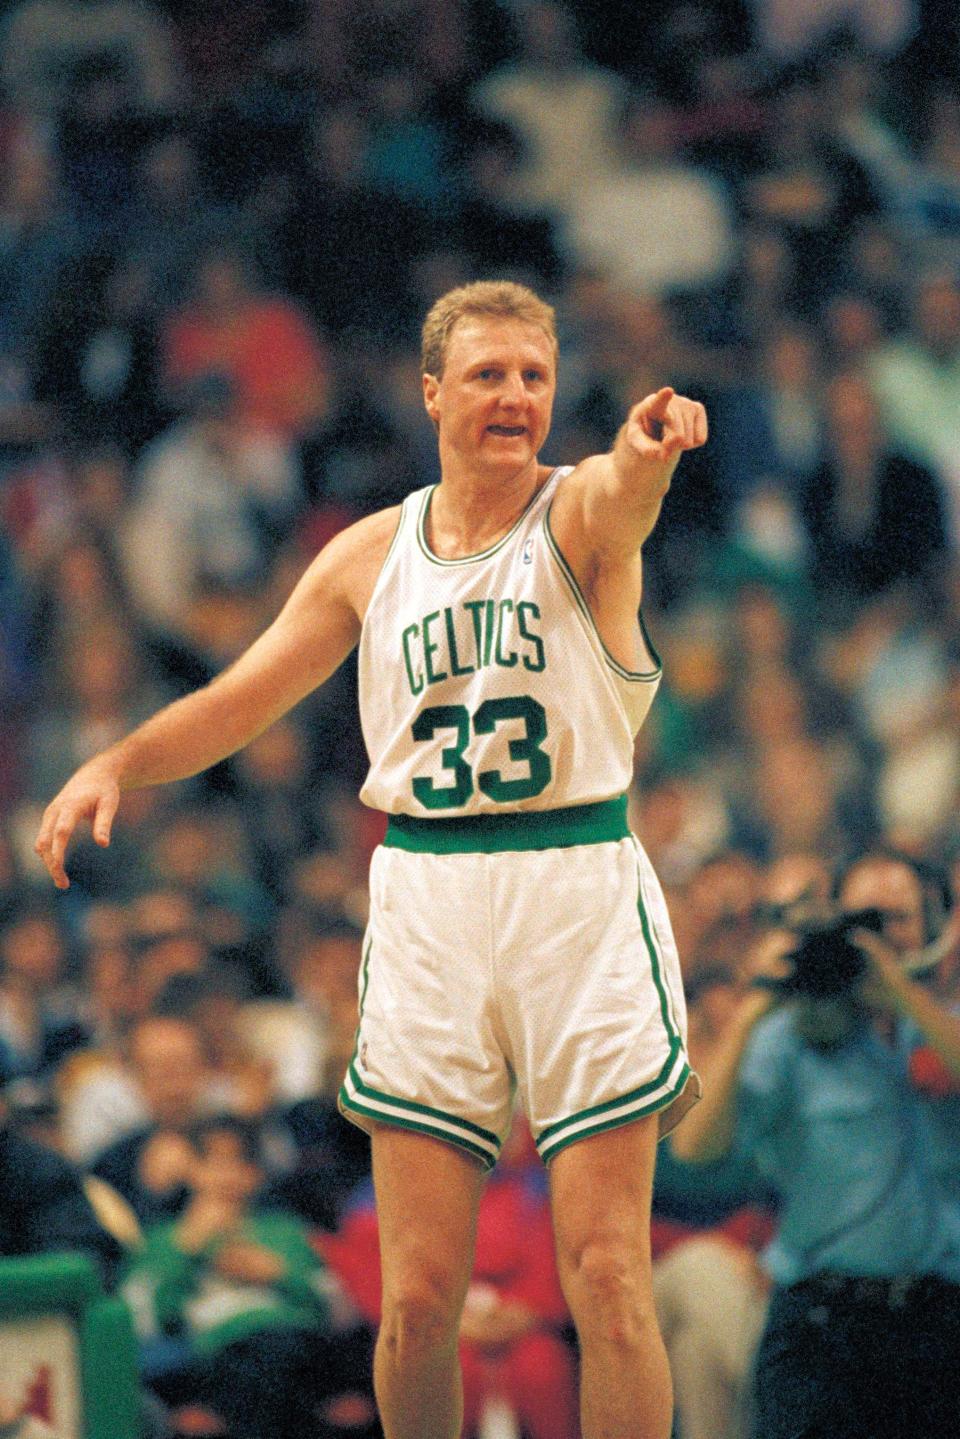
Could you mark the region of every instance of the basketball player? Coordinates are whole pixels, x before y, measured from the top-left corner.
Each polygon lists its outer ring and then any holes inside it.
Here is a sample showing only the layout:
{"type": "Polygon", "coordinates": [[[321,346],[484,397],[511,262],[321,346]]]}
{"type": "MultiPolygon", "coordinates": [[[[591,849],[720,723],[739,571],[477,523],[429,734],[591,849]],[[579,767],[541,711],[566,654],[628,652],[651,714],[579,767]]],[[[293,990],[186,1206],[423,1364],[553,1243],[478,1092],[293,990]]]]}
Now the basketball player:
{"type": "Polygon", "coordinates": [[[327,678],[358,641],[362,724],[372,764],[360,798],[391,816],[371,869],[371,912],[361,971],[358,1043],[339,1097],[342,1111],[371,1132],[383,1262],[383,1317],[375,1363],[376,1389],[387,1439],[452,1439],[460,1433],[459,1319],[470,1275],[475,1219],[484,1173],[495,1162],[518,1088],[550,1179],[559,1265],[581,1345],[584,1439],[667,1439],[671,1425],[671,1382],[651,1300],[648,1218],[655,1144],[698,1095],[685,1055],[685,1015],[676,951],[658,882],[624,820],[635,735],[656,692],[661,668],[640,624],[641,554],[682,451],[705,443],[704,408],[664,387],[632,408],[611,452],[557,470],[538,462],[550,425],[558,359],[553,312],[528,289],[484,281],[451,292],[436,302],[423,327],[423,394],[439,440],[442,482],[343,531],[314,560],[277,619],[237,662],[208,686],[172,704],[78,771],[45,812],[36,846],[58,887],[66,888],[65,846],[81,818],[106,845],[122,790],[188,777],[236,751],[327,678]]]}

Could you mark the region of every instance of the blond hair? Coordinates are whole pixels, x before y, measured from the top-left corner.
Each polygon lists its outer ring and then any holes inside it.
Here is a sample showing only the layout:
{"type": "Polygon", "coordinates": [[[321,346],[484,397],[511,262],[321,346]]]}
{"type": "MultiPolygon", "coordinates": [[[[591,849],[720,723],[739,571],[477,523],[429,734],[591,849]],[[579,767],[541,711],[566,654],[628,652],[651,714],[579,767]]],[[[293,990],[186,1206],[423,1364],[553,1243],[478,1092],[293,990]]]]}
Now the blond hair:
{"type": "Polygon", "coordinates": [[[558,348],[554,309],[527,287],[511,281],[478,281],[455,288],[441,296],[430,309],[423,325],[421,359],[423,372],[441,379],[451,334],[455,326],[461,319],[472,316],[486,316],[515,319],[540,328],[552,343],[555,359],[558,348]]]}

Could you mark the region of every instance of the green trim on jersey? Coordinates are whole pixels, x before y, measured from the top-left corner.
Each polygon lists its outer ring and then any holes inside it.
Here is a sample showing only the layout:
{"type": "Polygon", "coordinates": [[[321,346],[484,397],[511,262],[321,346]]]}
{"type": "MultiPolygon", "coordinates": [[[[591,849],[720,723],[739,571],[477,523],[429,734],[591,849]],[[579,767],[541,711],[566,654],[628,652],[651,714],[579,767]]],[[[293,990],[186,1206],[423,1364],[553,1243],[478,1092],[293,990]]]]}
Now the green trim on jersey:
{"type": "Polygon", "coordinates": [[[436,819],[402,814],[391,815],[383,842],[385,847],[430,854],[485,853],[540,850],[619,841],[631,835],[627,821],[627,796],[622,795],[608,800],[551,810],[516,811],[500,814],[485,813],[436,819]]]}
{"type": "Polygon", "coordinates": [[[515,522],[503,537],[485,550],[471,555],[446,558],[438,556],[431,550],[426,537],[426,522],[433,495],[438,485],[430,486],[424,496],[416,526],[417,539],[421,551],[430,562],[442,566],[454,566],[466,563],[474,563],[488,558],[501,549],[514,535],[543,491],[556,474],[556,466],[541,486],[536,490],[515,522]]]}
{"type": "Polygon", "coordinates": [[[398,542],[403,526],[408,496],[400,503],[400,512],[396,527],[382,565],[380,573],[382,574],[393,554],[398,542]]]}
{"type": "Polygon", "coordinates": [[[599,632],[594,618],[580,587],[553,534],[550,523],[551,502],[544,516],[544,529],[549,547],[570,589],[576,603],[596,637],[607,663],[620,677],[628,681],[651,683],[662,676],[662,665],[659,656],[651,643],[641,613],[638,618],[642,635],[656,666],[652,671],[631,671],[620,664],[608,650],[599,632]]]}

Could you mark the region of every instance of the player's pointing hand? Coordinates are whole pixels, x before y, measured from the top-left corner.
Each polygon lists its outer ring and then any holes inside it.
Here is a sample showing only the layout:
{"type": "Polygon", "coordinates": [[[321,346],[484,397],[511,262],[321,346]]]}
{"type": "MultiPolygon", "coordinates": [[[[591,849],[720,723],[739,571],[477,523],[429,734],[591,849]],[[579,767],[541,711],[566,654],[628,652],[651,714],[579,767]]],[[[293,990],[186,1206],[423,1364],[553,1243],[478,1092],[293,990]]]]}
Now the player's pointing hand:
{"type": "Polygon", "coordinates": [[[706,411],[702,404],[675,393],[671,387],[664,387],[645,398],[632,408],[627,420],[627,440],[642,458],[663,464],[675,464],[681,453],[701,446],[706,442],[708,431],[706,411]]]}
{"type": "Polygon", "coordinates": [[[83,820],[90,820],[94,840],[101,846],[109,845],[112,825],[119,804],[120,790],[111,765],[101,756],[79,769],[46,808],[34,847],[46,866],[56,886],[62,890],[70,887],[64,866],[66,848],[78,824],[83,820]]]}

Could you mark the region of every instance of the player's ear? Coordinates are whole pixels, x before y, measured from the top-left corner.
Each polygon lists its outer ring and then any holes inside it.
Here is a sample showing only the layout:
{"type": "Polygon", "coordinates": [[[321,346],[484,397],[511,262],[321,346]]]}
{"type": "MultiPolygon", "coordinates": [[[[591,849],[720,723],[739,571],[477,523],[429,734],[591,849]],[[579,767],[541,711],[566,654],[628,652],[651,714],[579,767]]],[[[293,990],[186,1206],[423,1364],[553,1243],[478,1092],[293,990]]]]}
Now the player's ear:
{"type": "Polygon", "coordinates": [[[439,422],[439,408],[437,400],[440,384],[439,378],[425,372],[422,377],[424,403],[428,415],[436,426],[439,422]]]}

